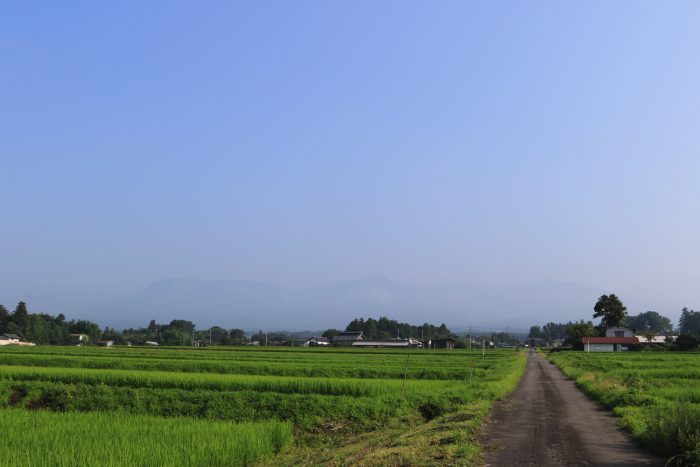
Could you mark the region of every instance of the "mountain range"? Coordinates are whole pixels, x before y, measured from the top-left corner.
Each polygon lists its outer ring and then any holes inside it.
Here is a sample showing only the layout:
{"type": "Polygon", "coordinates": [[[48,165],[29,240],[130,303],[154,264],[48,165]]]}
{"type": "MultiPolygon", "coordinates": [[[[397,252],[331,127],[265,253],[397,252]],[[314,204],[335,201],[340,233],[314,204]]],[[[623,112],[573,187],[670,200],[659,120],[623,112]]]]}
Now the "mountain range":
{"type": "MultiPolygon", "coordinates": [[[[128,297],[95,305],[80,313],[80,318],[119,329],[144,326],[152,319],[164,323],[176,319],[192,320],[200,329],[214,325],[247,330],[289,330],[342,328],[354,318],[387,316],[402,322],[439,324],[444,323],[454,330],[472,326],[475,330],[508,329],[512,331],[526,331],[531,325],[592,318],[593,306],[600,295],[610,292],[557,281],[538,281],[515,286],[501,285],[477,285],[460,282],[434,286],[420,286],[393,281],[381,275],[373,275],[363,278],[319,287],[300,289],[287,289],[270,284],[244,281],[206,281],[190,278],[176,278],[153,283],[128,297]]],[[[632,314],[657,308],[642,302],[622,298],[632,314]]]]}

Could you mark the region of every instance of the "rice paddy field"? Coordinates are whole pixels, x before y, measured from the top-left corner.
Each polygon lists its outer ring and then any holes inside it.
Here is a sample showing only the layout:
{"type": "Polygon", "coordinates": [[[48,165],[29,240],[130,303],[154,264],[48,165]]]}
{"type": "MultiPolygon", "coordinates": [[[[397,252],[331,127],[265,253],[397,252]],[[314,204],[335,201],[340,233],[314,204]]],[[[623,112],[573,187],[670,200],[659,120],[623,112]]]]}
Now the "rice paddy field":
{"type": "Polygon", "coordinates": [[[615,412],[620,418],[621,425],[630,431],[632,436],[653,452],[674,459],[667,465],[700,465],[700,354],[675,352],[635,352],[605,353],[562,352],[549,354],[548,358],[587,393],[615,412]]]}
{"type": "Polygon", "coordinates": [[[488,351],[483,358],[480,351],[214,347],[210,348],[66,347],[7,347],[0,348],[0,427],[5,441],[0,446],[0,465],[188,465],[193,466],[322,464],[393,465],[397,464],[470,465],[479,463],[481,452],[477,439],[481,425],[493,402],[514,389],[524,370],[525,356],[514,350],[488,351]]]}

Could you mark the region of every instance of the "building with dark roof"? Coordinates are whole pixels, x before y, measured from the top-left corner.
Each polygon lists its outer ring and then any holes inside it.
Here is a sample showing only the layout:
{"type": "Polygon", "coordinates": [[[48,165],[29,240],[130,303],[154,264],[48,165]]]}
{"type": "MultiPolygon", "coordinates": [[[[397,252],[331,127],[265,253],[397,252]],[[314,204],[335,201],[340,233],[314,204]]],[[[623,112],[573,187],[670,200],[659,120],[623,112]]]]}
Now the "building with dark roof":
{"type": "Polygon", "coordinates": [[[362,331],[358,331],[356,332],[341,332],[334,336],[331,341],[334,346],[351,346],[354,342],[366,339],[362,331]]]}

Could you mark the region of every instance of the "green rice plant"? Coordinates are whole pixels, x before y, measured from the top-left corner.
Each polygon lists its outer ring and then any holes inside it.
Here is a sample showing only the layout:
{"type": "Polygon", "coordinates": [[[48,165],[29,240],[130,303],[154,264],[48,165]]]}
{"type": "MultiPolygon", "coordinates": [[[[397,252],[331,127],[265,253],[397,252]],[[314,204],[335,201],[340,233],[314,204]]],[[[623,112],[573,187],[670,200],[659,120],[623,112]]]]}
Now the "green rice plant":
{"type": "MultiPolygon", "coordinates": [[[[308,394],[281,394],[248,390],[244,391],[223,391],[125,387],[104,385],[68,384],[40,381],[2,381],[0,385],[0,407],[21,407],[34,410],[45,409],[62,412],[83,411],[118,411],[167,417],[183,416],[216,420],[247,421],[278,419],[291,421],[295,426],[305,429],[312,429],[317,422],[342,422],[351,430],[365,429],[380,426],[393,418],[418,420],[417,415],[430,396],[420,399],[403,400],[392,396],[376,397],[357,397],[308,394]]],[[[438,398],[443,407],[449,407],[450,401],[444,398],[438,398]]]]}
{"type": "Polygon", "coordinates": [[[181,418],[167,419],[118,413],[68,413],[32,412],[10,409],[0,410],[0,430],[3,434],[0,465],[15,466],[65,466],[88,465],[115,466],[127,465],[142,466],[185,466],[248,465],[278,453],[292,439],[292,426],[288,423],[273,421],[250,423],[210,422],[181,418]]]}
{"type": "MultiPolygon", "coordinates": [[[[0,380],[21,381],[47,381],[65,383],[101,384],[117,386],[192,389],[205,389],[225,391],[246,390],[294,394],[317,394],[351,396],[355,397],[388,395],[399,393],[404,383],[400,380],[336,378],[312,378],[276,376],[201,374],[179,373],[148,371],[115,370],[98,370],[77,368],[9,367],[0,367],[0,380]]],[[[414,381],[406,382],[405,391],[407,397],[414,393],[428,391],[441,391],[461,387],[465,382],[447,381],[414,381]]]]}
{"type": "MultiPolygon", "coordinates": [[[[374,378],[402,378],[404,374],[404,362],[407,351],[394,351],[388,352],[378,349],[374,352],[364,350],[337,352],[329,352],[325,349],[314,351],[291,349],[287,352],[266,350],[234,350],[224,351],[127,348],[113,348],[40,347],[28,349],[17,348],[6,351],[0,350],[0,365],[112,369],[181,372],[226,373],[289,376],[374,378]]],[[[469,376],[471,370],[497,376],[499,367],[504,361],[499,351],[491,352],[483,360],[477,352],[460,351],[449,354],[415,350],[410,353],[412,357],[408,379],[444,379],[462,380],[469,376]]]]}

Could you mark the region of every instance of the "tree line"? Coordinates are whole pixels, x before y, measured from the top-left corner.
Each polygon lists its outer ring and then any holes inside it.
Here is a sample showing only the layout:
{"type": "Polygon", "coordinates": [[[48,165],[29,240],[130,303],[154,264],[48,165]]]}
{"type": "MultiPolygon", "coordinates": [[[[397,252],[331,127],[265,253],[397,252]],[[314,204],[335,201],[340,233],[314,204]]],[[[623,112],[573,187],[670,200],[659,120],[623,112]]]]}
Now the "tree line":
{"type": "Polygon", "coordinates": [[[89,321],[81,320],[73,320],[67,321],[64,315],[53,316],[42,313],[29,313],[25,302],[19,302],[12,313],[4,306],[0,304],[0,333],[15,334],[26,340],[39,344],[62,345],[70,343],[70,334],[86,334],[91,341],[99,340],[102,334],[98,325],[89,321]]]}
{"type": "MultiPolygon", "coordinates": [[[[649,311],[634,315],[627,315],[627,309],[619,298],[614,294],[601,296],[595,304],[593,318],[601,318],[600,325],[594,326],[592,321],[585,321],[561,323],[550,322],[542,326],[532,325],[527,338],[533,340],[542,340],[549,343],[555,340],[564,340],[567,345],[580,346],[582,337],[588,337],[605,336],[605,328],[623,326],[632,329],[638,334],[648,337],[659,335],[669,335],[675,331],[671,320],[655,311],[649,311]]],[[[689,339],[700,342],[700,312],[683,308],[677,330],[683,343],[689,339]]]]}
{"type": "Polygon", "coordinates": [[[87,336],[89,344],[94,344],[101,340],[110,340],[119,345],[133,344],[138,346],[150,341],[165,345],[192,345],[193,341],[206,344],[231,345],[238,345],[246,342],[245,333],[242,329],[225,329],[219,326],[214,326],[207,330],[196,330],[193,322],[185,320],[174,320],[166,324],[158,324],[153,320],[144,328],[131,328],[120,331],[107,327],[103,330],[95,323],[85,320],[67,320],[63,314],[55,316],[43,313],[29,313],[25,302],[19,302],[12,313],[4,306],[0,304],[0,334],[16,334],[24,340],[41,345],[67,345],[77,343],[71,334],[83,334],[87,336]]]}
{"type": "MultiPolygon", "coordinates": [[[[438,326],[427,323],[418,326],[407,323],[402,323],[384,316],[378,319],[370,318],[366,319],[362,318],[355,318],[345,328],[345,332],[363,332],[366,339],[373,340],[386,340],[394,338],[409,338],[407,337],[430,339],[448,337],[455,337],[453,333],[448,329],[444,323],[438,326]]],[[[332,338],[340,331],[334,329],[328,329],[322,336],[332,338]]]]}

